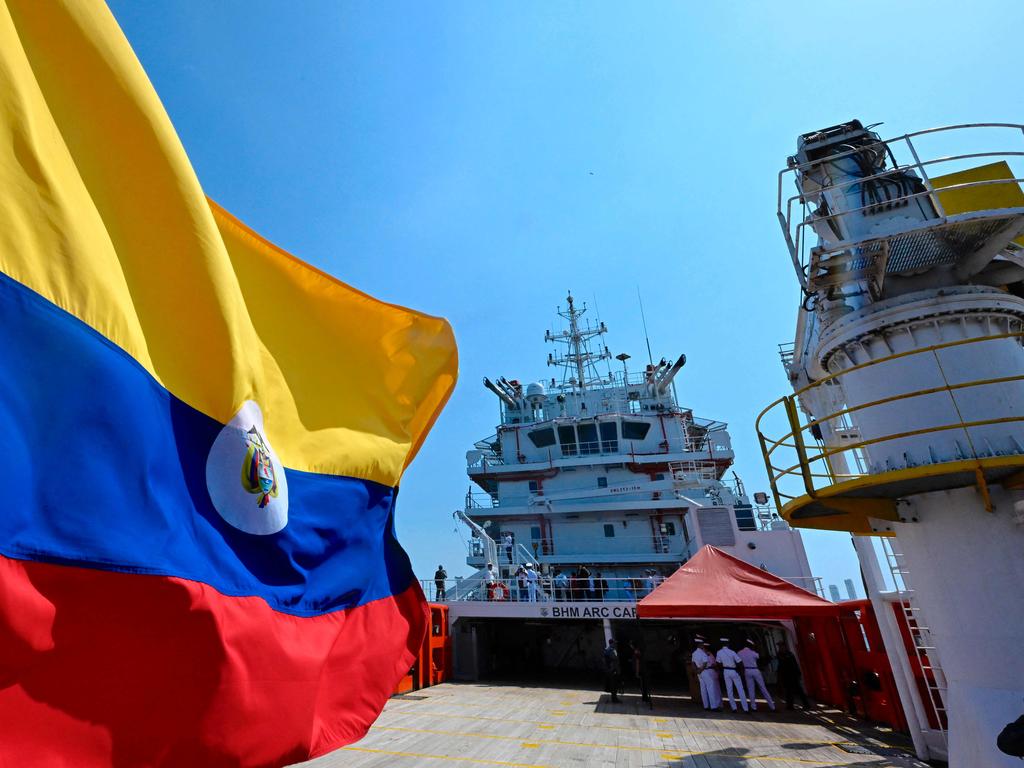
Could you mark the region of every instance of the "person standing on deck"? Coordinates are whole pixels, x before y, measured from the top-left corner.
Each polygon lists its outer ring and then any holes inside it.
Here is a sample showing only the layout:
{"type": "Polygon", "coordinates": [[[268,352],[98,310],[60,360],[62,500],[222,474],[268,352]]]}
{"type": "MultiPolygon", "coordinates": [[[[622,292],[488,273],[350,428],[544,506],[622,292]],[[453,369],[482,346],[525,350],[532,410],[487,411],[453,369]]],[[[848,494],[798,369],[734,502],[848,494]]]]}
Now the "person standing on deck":
{"type": "Polygon", "coordinates": [[[527,587],[526,568],[522,565],[520,565],[514,575],[516,587],[516,593],[515,600],[522,602],[527,600],[527,587]]]}
{"type": "Polygon", "coordinates": [[[527,593],[529,602],[538,602],[539,580],[539,576],[534,568],[532,563],[526,563],[524,577],[526,581],[527,593]]]}
{"type": "Polygon", "coordinates": [[[595,580],[595,587],[597,599],[599,601],[604,601],[608,590],[608,582],[602,576],[601,572],[597,572],[595,580]]]}
{"type": "Polygon", "coordinates": [[[783,689],[786,699],[787,710],[792,710],[794,706],[794,697],[799,696],[804,709],[809,709],[811,706],[806,693],[802,684],[802,676],[797,659],[784,640],[780,646],[777,654],[779,682],[783,689]]]}
{"type": "Polygon", "coordinates": [[[497,588],[499,579],[494,567],[493,563],[487,563],[487,569],[484,578],[486,589],[486,599],[493,601],[495,598],[495,592],[497,588]]]}
{"type": "Polygon", "coordinates": [[[587,601],[592,601],[597,600],[595,584],[595,579],[591,571],[587,567],[586,572],[586,579],[587,601]]]}
{"type": "Polygon", "coordinates": [[[717,661],[722,667],[725,691],[728,698],[732,711],[736,713],[737,709],[734,697],[734,690],[737,694],[744,713],[749,711],[743,684],[739,671],[742,661],[738,655],[730,647],[731,642],[729,638],[719,638],[723,644],[716,656],[717,661]]]}
{"type": "Polygon", "coordinates": [[[604,651],[603,656],[606,682],[605,687],[611,695],[611,702],[619,702],[618,695],[621,685],[621,668],[615,640],[612,637],[608,642],[608,646],[604,651]]]}
{"type": "Polygon", "coordinates": [[[636,602],[636,596],[635,592],[633,588],[633,579],[626,579],[624,582],[623,591],[628,602],[636,602]]]}
{"type": "Polygon", "coordinates": [[[653,580],[653,589],[657,589],[665,580],[665,577],[659,572],[653,568],[651,572],[653,580]]]}
{"type": "Polygon", "coordinates": [[[645,573],[646,574],[645,583],[644,596],[651,594],[654,590],[656,586],[655,572],[649,568],[645,573]]]}
{"type": "Polygon", "coordinates": [[[630,647],[632,654],[632,662],[634,675],[637,680],[641,695],[642,701],[647,702],[650,708],[653,709],[653,705],[651,696],[649,692],[643,655],[642,651],[636,642],[630,641],[630,647]]]}
{"type": "Polygon", "coordinates": [[[744,674],[749,702],[752,712],[757,710],[755,690],[755,684],[764,697],[771,711],[775,711],[774,701],[768,691],[762,674],[759,668],[759,655],[755,649],[755,642],[751,639],[747,639],[745,647],[737,654],[743,662],[744,674]]]}
{"type": "Polygon", "coordinates": [[[717,661],[710,642],[706,640],[702,640],[702,649],[707,657],[707,662],[705,668],[705,679],[708,685],[710,706],[713,711],[717,711],[721,710],[723,703],[720,676],[717,667],[717,661]]]}
{"type": "Polygon", "coordinates": [[[568,600],[569,584],[569,578],[559,569],[555,569],[554,582],[555,600],[563,602],[568,600]]]}
{"type": "Polygon", "coordinates": [[[442,601],[446,600],[446,581],[448,577],[443,565],[439,565],[434,577],[435,585],[435,599],[438,601],[442,601]]]}
{"type": "Polygon", "coordinates": [[[503,533],[502,540],[502,544],[505,550],[509,564],[513,564],[513,555],[514,541],[511,533],[507,531],[503,533]]]}
{"type": "Polygon", "coordinates": [[[691,655],[691,660],[697,675],[701,700],[703,707],[707,712],[713,709],[712,702],[714,700],[711,693],[711,677],[704,674],[709,670],[710,658],[703,647],[704,643],[700,638],[694,640],[695,648],[691,655]]]}

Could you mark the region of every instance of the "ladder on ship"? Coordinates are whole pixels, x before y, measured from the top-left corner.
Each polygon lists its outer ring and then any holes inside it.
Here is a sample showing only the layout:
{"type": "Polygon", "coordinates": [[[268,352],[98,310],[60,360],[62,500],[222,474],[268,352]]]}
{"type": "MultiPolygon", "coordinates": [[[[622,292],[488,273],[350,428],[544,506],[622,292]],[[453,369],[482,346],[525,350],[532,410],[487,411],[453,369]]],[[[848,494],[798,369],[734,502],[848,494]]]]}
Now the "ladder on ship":
{"type": "Polygon", "coordinates": [[[910,574],[904,562],[903,552],[897,552],[890,538],[880,537],[881,546],[893,583],[897,598],[896,603],[902,612],[911,641],[913,652],[922,673],[922,679],[934,716],[936,728],[941,734],[944,744],[948,747],[947,729],[948,722],[945,704],[947,693],[946,679],[941,666],[938,652],[920,607],[916,603],[913,590],[907,578],[910,574]]]}

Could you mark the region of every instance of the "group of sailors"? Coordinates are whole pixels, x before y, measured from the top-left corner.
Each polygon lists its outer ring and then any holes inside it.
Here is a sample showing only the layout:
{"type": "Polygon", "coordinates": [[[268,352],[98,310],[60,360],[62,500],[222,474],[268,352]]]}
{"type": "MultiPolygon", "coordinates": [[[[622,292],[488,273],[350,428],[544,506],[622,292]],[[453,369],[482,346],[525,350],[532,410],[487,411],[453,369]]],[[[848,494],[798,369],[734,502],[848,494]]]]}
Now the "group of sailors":
{"type": "MultiPolygon", "coordinates": [[[[715,653],[710,642],[698,634],[694,639],[694,648],[691,659],[697,674],[702,704],[706,711],[720,711],[723,706],[723,685],[732,711],[737,712],[740,706],[744,712],[757,711],[757,691],[762,695],[770,710],[775,711],[775,703],[766,685],[760,666],[760,655],[753,640],[747,639],[739,651],[734,650],[734,641],[730,638],[720,638],[720,647],[715,653]]],[[[777,653],[779,681],[785,693],[788,708],[792,709],[794,698],[799,697],[805,709],[810,705],[803,687],[799,667],[795,657],[783,642],[777,653]]]]}

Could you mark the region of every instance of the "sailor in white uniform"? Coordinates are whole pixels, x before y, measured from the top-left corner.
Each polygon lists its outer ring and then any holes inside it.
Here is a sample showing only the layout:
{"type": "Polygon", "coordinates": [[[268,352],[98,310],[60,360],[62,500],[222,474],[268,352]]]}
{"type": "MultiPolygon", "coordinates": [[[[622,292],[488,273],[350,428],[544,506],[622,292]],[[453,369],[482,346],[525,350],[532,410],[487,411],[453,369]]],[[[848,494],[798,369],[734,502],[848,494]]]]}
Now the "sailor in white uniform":
{"type": "Polygon", "coordinates": [[[718,662],[722,667],[725,688],[732,711],[736,713],[737,709],[734,697],[734,690],[737,694],[744,712],[748,712],[748,705],[744,690],[743,683],[738,671],[738,667],[742,662],[740,657],[729,646],[731,642],[729,638],[719,638],[723,645],[716,657],[718,662]]]}
{"type": "Polygon", "coordinates": [[[758,666],[759,654],[754,650],[755,644],[753,640],[747,638],[746,646],[737,653],[743,663],[745,680],[750,706],[753,711],[757,710],[755,691],[755,685],[764,697],[771,711],[775,711],[774,701],[768,691],[762,674],[758,666]]]}
{"type": "Polygon", "coordinates": [[[722,699],[718,673],[715,668],[715,657],[711,650],[710,642],[701,639],[702,648],[701,649],[705,657],[705,663],[699,674],[699,680],[702,692],[702,699],[705,689],[707,694],[708,706],[709,710],[719,710],[722,705],[722,699]]]}
{"type": "Polygon", "coordinates": [[[711,703],[713,700],[711,695],[710,686],[705,675],[706,668],[711,662],[709,655],[704,651],[701,639],[695,639],[695,648],[691,656],[692,661],[698,678],[702,703],[705,710],[712,709],[711,703]]]}
{"type": "Polygon", "coordinates": [[[527,586],[529,602],[537,602],[539,589],[539,577],[534,568],[532,563],[527,563],[525,567],[525,575],[527,586]]]}

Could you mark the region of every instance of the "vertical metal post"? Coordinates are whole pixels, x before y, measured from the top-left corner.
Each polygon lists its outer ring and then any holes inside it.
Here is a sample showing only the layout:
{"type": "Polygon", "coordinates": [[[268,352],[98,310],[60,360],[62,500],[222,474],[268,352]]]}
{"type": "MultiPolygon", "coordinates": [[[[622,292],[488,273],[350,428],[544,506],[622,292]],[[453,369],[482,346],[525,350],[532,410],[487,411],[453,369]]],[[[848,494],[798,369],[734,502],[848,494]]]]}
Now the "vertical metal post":
{"type": "Polygon", "coordinates": [[[757,434],[762,454],[765,464],[766,471],[777,509],[781,510],[782,504],[777,486],[776,477],[771,462],[770,456],[765,439],[759,428],[757,434]]]}
{"type": "Polygon", "coordinates": [[[945,217],[945,212],[936,192],[926,171],[910,138],[907,136],[904,138],[913,157],[916,165],[915,166],[920,172],[926,188],[938,214],[943,220],[945,217]]]}
{"type": "Polygon", "coordinates": [[[789,421],[800,468],[807,494],[811,498],[817,497],[807,457],[806,448],[804,444],[795,397],[787,396],[784,400],[786,412],[789,421]]]}

